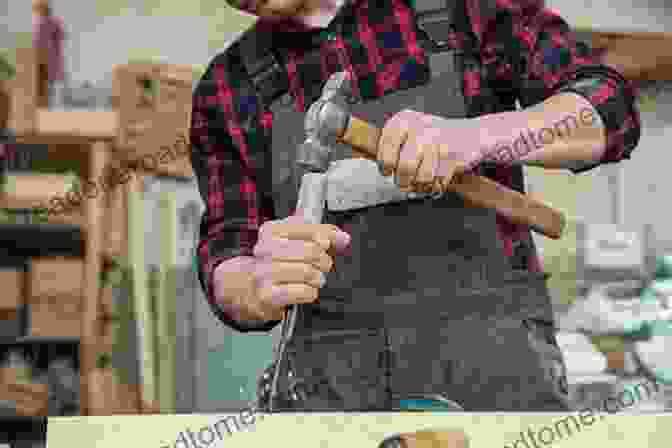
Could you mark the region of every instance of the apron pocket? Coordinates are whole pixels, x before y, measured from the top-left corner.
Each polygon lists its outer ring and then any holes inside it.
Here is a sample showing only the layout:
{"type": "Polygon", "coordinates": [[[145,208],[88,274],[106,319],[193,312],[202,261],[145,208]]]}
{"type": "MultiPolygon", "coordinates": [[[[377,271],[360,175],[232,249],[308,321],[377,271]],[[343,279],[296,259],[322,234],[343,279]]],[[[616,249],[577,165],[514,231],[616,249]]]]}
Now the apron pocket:
{"type": "Polygon", "coordinates": [[[551,301],[546,282],[547,275],[543,273],[532,273],[520,271],[508,272],[498,279],[488,281],[488,288],[457,291],[444,291],[437,288],[427,290],[420,293],[426,304],[418,303],[430,315],[439,316],[440,320],[453,320],[467,318],[476,318],[485,319],[493,317],[510,317],[520,319],[539,319],[552,320],[552,312],[551,301]]]}
{"type": "Polygon", "coordinates": [[[301,389],[300,393],[295,394],[293,408],[302,410],[321,411],[364,410],[379,407],[385,398],[385,337],[381,330],[365,330],[363,331],[331,331],[308,337],[294,338],[287,348],[286,366],[283,370],[283,384],[279,390],[288,389],[291,397],[292,387],[301,389]]]}
{"type": "Polygon", "coordinates": [[[442,368],[445,383],[432,391],[463,404],[466,411],[507,411],[520,412],[548,411],[559,412],[569,410],[568,404],[561,352],[540,335],[542,331],[536,326],[532,331],[528,321],[516,318],[489,318],[447,322],[439,331],[440,335],[434,345],[436,365],[442,368]]]}

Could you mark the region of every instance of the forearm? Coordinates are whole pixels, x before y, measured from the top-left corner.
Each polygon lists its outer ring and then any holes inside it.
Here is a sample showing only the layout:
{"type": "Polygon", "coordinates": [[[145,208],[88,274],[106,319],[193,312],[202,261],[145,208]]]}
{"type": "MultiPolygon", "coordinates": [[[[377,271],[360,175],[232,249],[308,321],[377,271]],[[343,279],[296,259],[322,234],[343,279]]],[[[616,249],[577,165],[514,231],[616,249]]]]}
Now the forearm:
{"type": "Polygon", "coordinates": [[[603,157],[606,146],[606,133],[599,114],[589,101],[577,94],[569,93],[562,93],[551,97],[542,103],[519,111],[501,113],[476,118],[487,136],[484,160],[504,164],[523,164],[548,168],[573,169],[595,164],[603,157]]]}

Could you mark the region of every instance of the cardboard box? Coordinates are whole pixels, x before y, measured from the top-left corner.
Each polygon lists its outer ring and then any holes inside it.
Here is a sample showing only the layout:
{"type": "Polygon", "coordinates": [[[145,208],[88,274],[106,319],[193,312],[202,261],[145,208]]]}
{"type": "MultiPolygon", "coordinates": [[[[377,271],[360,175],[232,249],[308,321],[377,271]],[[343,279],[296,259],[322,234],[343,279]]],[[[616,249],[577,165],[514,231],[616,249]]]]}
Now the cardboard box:
{"type": "Polygon", "coordinates": [[[66,296],[81,297],[83,293],[84,269],[84,262],[81,258],[67,257],[47,257],[43,258],[35,258],[31,260],[29,279],[29,296],[39,298],[53,296],[66,296]]]}
{"type": "Polygon", "coordinates": [[[76,297],[68,296],[31,297],[29,305],[29,319],[28,332],[30,336],[37,337],[50,337],[79,338],[81,334],[82,304],[82,295],[76,297]]]}
{"type": "Polygon", "coordinates": [[[26,279],[26,274],[25,272],[5,267],[0,267],[0,284],[3,290],[0,296],[0,311],[13,311],[18,309],[23,303],[24,291],[24,287],[26,279]]]}

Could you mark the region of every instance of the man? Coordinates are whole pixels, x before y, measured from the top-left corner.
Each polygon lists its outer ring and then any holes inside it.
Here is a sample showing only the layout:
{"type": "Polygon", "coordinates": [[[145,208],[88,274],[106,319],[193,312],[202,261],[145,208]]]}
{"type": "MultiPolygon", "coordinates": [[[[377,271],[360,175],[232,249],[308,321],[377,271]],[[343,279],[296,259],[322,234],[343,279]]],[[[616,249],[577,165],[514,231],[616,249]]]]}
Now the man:
{"type": "Polygon", "coordinates": [[[342,4],[313,0],[249,0],[233,6],[259,16],[259,21],[213,61],[194,92],[191,136],[193,165],[206,208],[202,221],[199,249],[201,280],[214,313],[226,324],[241,331],[267,331],[279,323],[288,305],[298,305],[296,322],[288,327],[272,370],[262,381],[260,404],[277,411],[374,411],[399,409],[406,398],[437,396],[470,411],[560,411],[568,409],[564,363],[554,335],[550,300],[528,227],[511,224],[505,215],[471,207],[446,190],[453,174],[472,169],[509,187],[523,191],[522,164],[581,171],[629,157],[641,135],[631,87],[618,72],[595,61],[586,46],[575,41],[566,23],[539,1],[453,0],[435,6],[419,0],[347,0],[342,4]],[[335,164],[329,178],[325,224],[309,225],[293,214],[298,178],[292,167],[296,144],[303,140],[302,114],[319,96],[324,82],[332,73],[345,71],[353,82],[353,113],[383,127],[377,163],[359,158],[356,151],[342,147],[334,149],[335,164]]]}
{"type": "Polygon", "coordinates": [[[32,6],[33,18],[33,46],[38,52],[39,64],[39,88],[38,97],[42,107],[57,107],[61,101],[64,78],[63,44],[65,37],[64,27],[61,19],[53,15],[50,0],[33,0],[32,6]]]}

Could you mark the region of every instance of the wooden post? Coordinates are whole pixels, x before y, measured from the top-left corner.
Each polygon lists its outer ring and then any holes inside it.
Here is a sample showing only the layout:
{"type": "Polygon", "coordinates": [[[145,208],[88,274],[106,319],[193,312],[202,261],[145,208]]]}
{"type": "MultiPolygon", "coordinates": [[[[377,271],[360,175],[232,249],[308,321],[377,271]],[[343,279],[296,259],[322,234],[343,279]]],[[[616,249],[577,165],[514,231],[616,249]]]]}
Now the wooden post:
{"type": "Polygon", "coordinates": [[[175,378],[176,322],[175,318],[176,298],[177,232],[177,208],[173,192],[163,193],[160,203],[161,260],[156,308],[157,312],[157,340],[158,370],[159,404],[162,413],[174,413],[176,401],[175,378]]]}
{"type": "Polygon", "coordinates": [[[20,135],[33,134],[36,128],[36,122],[38,102],[38,69],[37,52],[32,48],[19,48],[16,52],[16,74],[12,81],[10,107],[9,128],[13,129],[16,134],[20,135]]]}
{"type": "Polygon", "coordinates": [[[140,384],[140,400],[142,411],[146,413],[151,412],[156,406],[156,401],[153,336],[154,332],[154,325],[151,314],[150,303],[150,298],[148,294],[148,278],[144,254],[144,205],[141,194],[142,188],[142,179],[136,173],[129,181],[129,187],[128,208],[129,212],[128,231],[128,253],[131,270],[132,286],[132,294],[138,341],[140,384]]]}
{"type": "MultiPolygon", "coordinates": [[[[102,397],[94,397],[94,391],[95,387],[91,384],[92,374],[95,370],[98,352],[97,346],[99,330],[99,304],[101,284],[103,238],[102,231],[102,218],[104,199],[104,195],[99,191],[93,198],[87,200],[85,213],[87,226],[84,277],[84,287],[82,307],[80,354],[81,402],[81,415],[88,415],[92,407],[92,400],[100,400],[102,397]]],[[[109,142],[99,141],[92,144],[89,156],[91,178],[99,179],[103,172],[109,155],[109,142]]]]}

